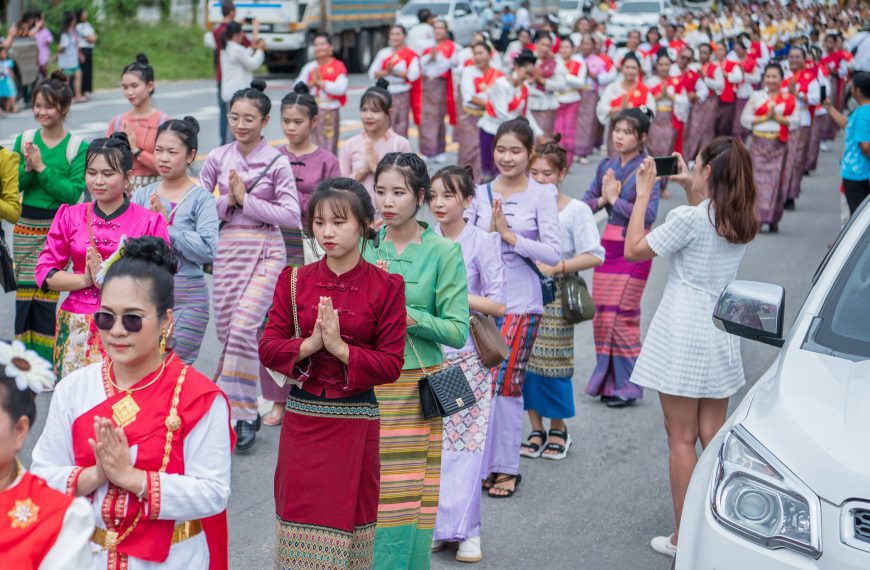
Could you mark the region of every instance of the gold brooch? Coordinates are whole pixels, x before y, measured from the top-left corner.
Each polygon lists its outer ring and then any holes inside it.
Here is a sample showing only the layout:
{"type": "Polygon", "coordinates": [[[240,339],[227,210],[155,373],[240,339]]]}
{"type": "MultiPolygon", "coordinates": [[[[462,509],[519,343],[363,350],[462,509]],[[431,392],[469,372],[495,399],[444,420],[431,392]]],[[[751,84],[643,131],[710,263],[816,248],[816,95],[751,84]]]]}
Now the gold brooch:
{"type": "Polygon", "coordinates": [[[181,428],[182,423],[181,419],[178,414],[173,411],[167,416],[165,421],[165,425],[168,430],[172,432],[176,431],[181,428]]]}
{"type": "Polygon", "coordinates": [[[140,409],[138,405],[131,395],[127,393],[124,398],[112,405],[113,419],[118,427],[123,428],[134,422],[140,409]]]}
{"type": "Polygon", "coordinates": [[[28,499],[16,501],[14,507],[7,513],[11,520],[11,524],[12,528],[26,528],[37,520],[40,508],[29,498],[28,499]]]}

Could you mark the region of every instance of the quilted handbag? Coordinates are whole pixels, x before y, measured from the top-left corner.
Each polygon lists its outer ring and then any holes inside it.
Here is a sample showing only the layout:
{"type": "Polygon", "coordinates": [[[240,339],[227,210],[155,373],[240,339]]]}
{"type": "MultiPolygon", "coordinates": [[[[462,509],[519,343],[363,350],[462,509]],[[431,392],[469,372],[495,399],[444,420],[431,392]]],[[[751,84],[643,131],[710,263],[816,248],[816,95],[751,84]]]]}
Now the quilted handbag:
{"type": "Polygon", "coordinates": [[[422,414],[425,419],[430,419],[447,417],[471,406],[476,403],[476,398],[460,366],[455,364],[433,373],[429,373],[423,365],[410,336],[406,335],[406,339],[416,356],[424,375],[418,382],[422,414]]]}

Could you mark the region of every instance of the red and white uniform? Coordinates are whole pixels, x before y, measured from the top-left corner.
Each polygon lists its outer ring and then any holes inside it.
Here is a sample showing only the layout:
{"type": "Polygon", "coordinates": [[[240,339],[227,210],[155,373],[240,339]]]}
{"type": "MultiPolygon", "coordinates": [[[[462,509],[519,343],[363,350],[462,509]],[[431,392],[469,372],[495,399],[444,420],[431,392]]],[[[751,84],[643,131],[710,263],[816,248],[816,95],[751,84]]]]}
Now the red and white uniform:
{"type": "Polygon", "coordinates": [[[717,97],[721,95],[725,87],[725,80],[723,71],[721,66],[710,60],[706,65],[697,67],[697,69],[701,75],[710,92],[717,97]]]}
{"type": "Polygon", "coordinates": [[[820,102],[820,85],[815,71],[811,69],[803,69],[796,75],[789,70],[786,71],[786,77],[782,84],[782,89],[788,89],[793,86],[796,94],[798,114],[800,118],[800,126],[804,127],[808,127],[812,125],[812,118],[816,107],[820,102]]]}
{"type": "Polygon", "coordinates": [[[572,58],[566,61],[560,57],[558,65],[561,66],[565,85],[557,94],[559,104],[567,104],[577,102],[581,99],[581,94],[586,84],[586,66],[583,61],[572,58]]]}
{"type": "Polygon", "coordinates": [[[656,103],[652,92],[647,86],[642,83],[638,83],[634,90],[630,93],[626,93],[622,86],[622,82],[618,81],[608,85],[598,102],[596,108],[596,115],[600,123],[605,126],[609,124],[610,120],[610,113],[615,110],[621,108],[624,97],[628,97],[628,107],[633,108],[637,108],[644,106],[651,110],[655,111],[656,103]]]}
{"type": "Polygon", "coordinates": [[[328,62],[321,66],[315,61],[310,61],[302,68],[296,82],[302,82],[308,85],[311,93],[317,101],[319,107],[323,109],[337,109],[343,107],[347,102],[348,76],[347,69],[341,61],[331,57],[328,62]],[[318,69],[324,88],[314,87],[313,80],[315,73],[318,69]]]}
{"type": "Polygon", "coordinates": [[[737,62],[740,66],[742,74],[742,78],[740,82],[735,83],[736,94],[737,98],[746,99],[755,91],[754,86],[759,84],[762,79],[762,68],[757,59],[750,55],[747,55],[742,61],[733,50],[727,57],[729,61],[737,62]]]}
{"type": "Polygon", "coordinates": [[[596,56],[604,63],[604,72],[599,72],[597,80],[599,92],[599,96],[603,94],[608,85],[612,84],[619,75],[619,70],[613,60],[613,58],[606,54],[603,53],[596,56]]]}
{"type": "Polygon", "coordinates": [[[484,113],[478,123],[478,127],[491,135],[495,135],[500,125],[505,122],[523,116],[527,118],[536,137],[544,134],[529,111],[529,87],[524,84],[517,87],[505,76],[501,75],[495,79],[487,91],[487,102],[484,113]]]}
{"type": "Polygon", "coordinates": [[[743,80],[743,73],[740,64],[737,62],[726,59],[727,60],[717,63],[721,67],[724,80],[724,84],[722,92],[720,94],[720,101],[723,103],[735,103],[737,96],[737,88],[743,80]]]}
{"type": "Polygon", "coordinates": [[[626,47],[623,47],[616,50],[615,62],[618,68],[621,68],[623,62],[628,53],[633,53],[641,63],[641,73],[645,76],[650,76],[653,72],[653,64],[654,54],[651,56],[646,53],[642,49],[630,50],[626,47]]]}
{"type": "Polygon", "coordinates": [[[776,97],[771,98],[765,89],[754,92],[750,97],[739,119],[743,127],[755,133],[765,134],[770,133],[777,133],[780,141],[784,143],[788,141],[789,131],[796,129],[800,126],[800,117],[797,111],[797,102],[794,96],[786,91],[781,91],[776,97]],[[773,105],[780,114],[788,119],[789,125],[782,125],[771,119],[753,125],[753,121],[768,114],[771,105],[773,105]]]}
{"type": "Polygon", "coordinates": [[[565,89],[565,65],[560,65],[561,57],[555,56],[545,60],[539,58],[536,65],[541,71],[544,81],[540,83],[529,80],[529,104],[530,110],[539,111],[553,111],[558,109],[559,103],[557,93],[565,89]]]}
{"type": "Polygon", "coordinates": [[[475,97],[486,98],[489,90],[492,86],[496,79],[504,75],[501,71],[491,66],[484,72],[477,67],[473,65],[463,68],[461,77],[460,92],[463,106],[470,109],[484,111],[483,107],[474,103],[471,98],[475,97]]]}
{"type": "Polygon", "coordinates": [[[390,74],[384,77],[389,83],[388,91],[392,94],[410,92],[413,83],[421,78],[421,70],[419,58],[413,50],[407,46],[397,51],[390,47],[382,48],[376,56],[369,70],[369,78],[374,83],[377,79],[374,73],[388,69],[389,64],[393,64],[393,71],[401,73],[407,73],[407,79],[390,74]]]}

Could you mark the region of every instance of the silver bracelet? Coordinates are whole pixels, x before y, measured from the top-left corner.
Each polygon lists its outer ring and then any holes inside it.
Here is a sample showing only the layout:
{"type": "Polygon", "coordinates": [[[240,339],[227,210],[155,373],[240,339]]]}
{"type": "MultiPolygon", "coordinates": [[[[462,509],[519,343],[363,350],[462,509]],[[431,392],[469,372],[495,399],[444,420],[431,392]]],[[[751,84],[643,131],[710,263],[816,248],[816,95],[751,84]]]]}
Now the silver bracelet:
{"type": "Polygon", "coordinates": [[[149,477],[148,476],[147,472],[145,472],[145,476],[142,487],[139,493],[136,495],[140,502],[143,500],[147,492],[148,482],[149,477]]]}

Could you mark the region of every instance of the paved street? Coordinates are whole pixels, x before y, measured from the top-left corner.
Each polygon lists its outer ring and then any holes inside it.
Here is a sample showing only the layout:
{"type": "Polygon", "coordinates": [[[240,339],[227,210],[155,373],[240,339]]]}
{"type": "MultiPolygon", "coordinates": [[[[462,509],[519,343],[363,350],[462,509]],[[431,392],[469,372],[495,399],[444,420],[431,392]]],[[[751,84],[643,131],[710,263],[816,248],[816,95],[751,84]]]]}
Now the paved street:
{"type": "MultiPolygon", "coordinates": [[[[581,394],[594,360],[591,323],[578,325],[576,374],[577,416],[567,423],[575,443],[565,461],[523,460],[524,481],[511,500],[483,499],[483,560],[475,569],[526,569],[540,566],[552,569],[613,569],[665,570],[672,561],[653,552],[647,544],[653,535],[671,533],[673,522],[667,471],[667,450],[660,408],[654,392],[631,409],[611,410],[581,394]]],[[[812,274],[839,231],[838,162],[842,145],[840,141],[820,157],[819,170],[804,181],[803,192],[795,212],[786,212],[778,235],[761,234],[748,248],[739,277],[779,283],[786,288],[787,327],[791,323],[811,285],[812,274]]],[[[279,429],[264,427],[252,452],[233,458],[233,492],[229,507],[231,568],[263,569],[271,567],[274,523],[272,485],[279,429]]],[[[156,106],[173,116],[194,115],[201,121],[201,155],[214,146],[217,135],[217,108],[213,81],[157,85],[156,106]]],[[[68,126],[85,137],[101,136],[110,117],[127,109],[127,102],[116,92],[98,93],[91,102],[73,107],[68,126]]],[[[743,342],[742,351],[748,382],[754,382],[775,358],[776,349],[756,343],[743,342]]],[[[646,329],[660,299],[667,276],[667,260],[655,260],[643,304],[643,322],[646,329]]],[[[366,78],[356,75],[342,125],[344,138],[358,132],[357,107],[366,78]]],[[[0,145],[11,147],[15,134],[35,125],[28,111],[18,116],[0,120],[0,145]]],[[[266,136],[272,141],[283,139],[276,110],[290,83],[286,79],[270,81],[269,94],[277,106],[266,136]]],[[[574,167],[565,185],[568,194],[582,196],[594,172],[594,164],[574,167]]],[[[211,323],[197,367],[210,376],[214,371],[219,350],[211,323]]],[[[0,298],[0,338],[12,337],[13,294],[0,298]]],[[[39,419],[23,458],[26,465],[48,409],[49,396],[39,396],[39,419]]],[[[457,568],[465,565],[454,561],[452,550],[433,555],[433,569],[457,568]]],[[[660,204],[659,221],[674,207],[684,203],[684,198],[673,189],[674,196],[660,204]]]]}

